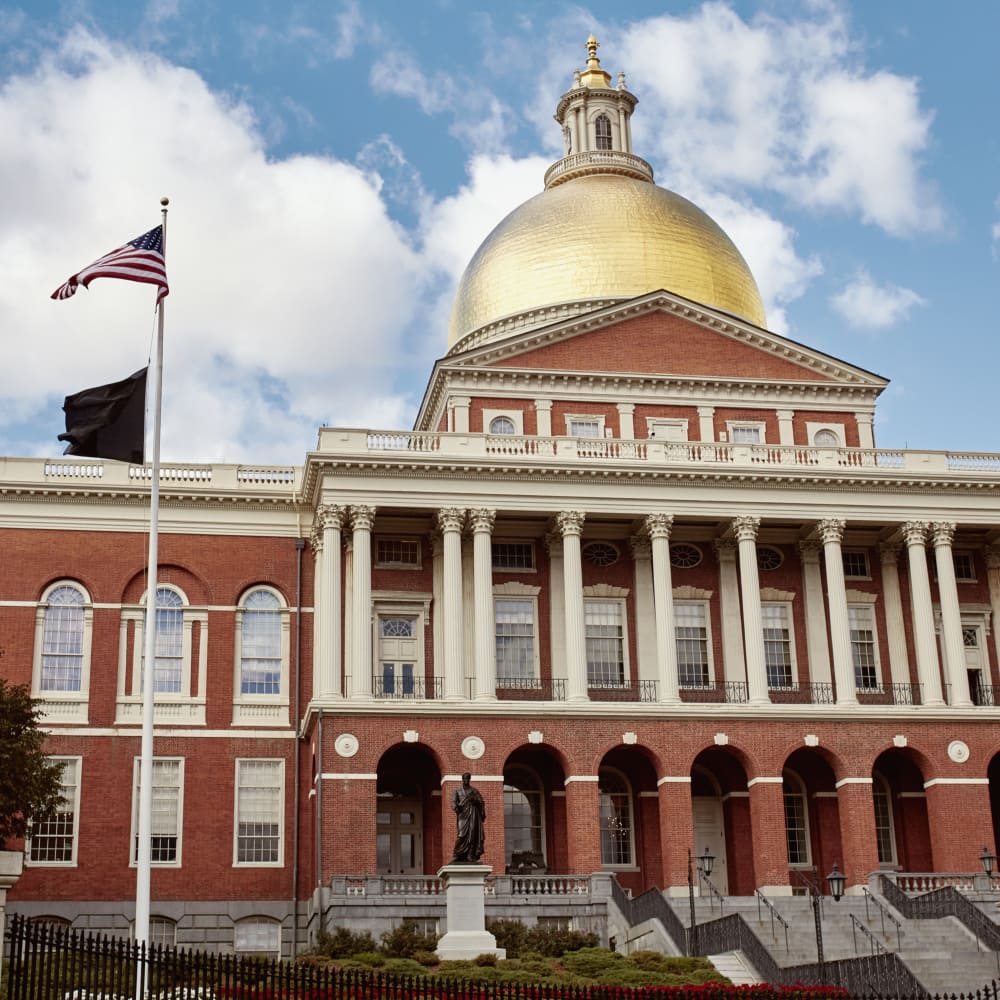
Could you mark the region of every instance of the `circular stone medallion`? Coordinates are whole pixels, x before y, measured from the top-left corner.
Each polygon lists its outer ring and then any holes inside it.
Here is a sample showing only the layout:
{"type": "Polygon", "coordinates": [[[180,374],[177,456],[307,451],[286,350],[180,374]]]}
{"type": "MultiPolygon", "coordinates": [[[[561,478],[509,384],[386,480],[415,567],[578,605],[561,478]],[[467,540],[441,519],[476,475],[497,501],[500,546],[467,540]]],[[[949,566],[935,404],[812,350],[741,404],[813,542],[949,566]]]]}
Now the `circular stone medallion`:
{"type": "Polygon", "coordinates": [[[461,747],[462,753],[467,759],[474,760],[479,759],[485,753],[485,745],[482,739],[476,736],[469,736],[463,740],[461,747]]]}
{"type": "Polygon", "coordinates": [[[334,744],[336,752],[342,757],[347,758],[352,757],[359,751],[359,741],[353,734],[345,733],[337,737],[334,744]]]}
{"type": "Polygon", "coordinates": [[[964,763],[970,758],[970,751],[968,746],[964,741],[958,740],[954,740],[948,744],[947,752],[950,759],[957,763],[964,763]]]}

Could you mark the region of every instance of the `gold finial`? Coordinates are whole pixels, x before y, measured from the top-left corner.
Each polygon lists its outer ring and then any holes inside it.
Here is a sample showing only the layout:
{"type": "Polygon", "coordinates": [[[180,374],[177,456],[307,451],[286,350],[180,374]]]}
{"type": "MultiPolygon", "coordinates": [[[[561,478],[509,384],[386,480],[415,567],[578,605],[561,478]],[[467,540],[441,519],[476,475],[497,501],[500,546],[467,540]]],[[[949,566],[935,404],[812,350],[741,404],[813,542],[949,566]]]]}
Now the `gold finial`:
{"type": "Polygon", "coordinates": [[[595,69],[599,64],[599,60],[597,54],[597,50],[599,47],[599,43],[593,32],[589,37],[586,44],[588,51],[588,68],[595,69]]]}
{"type": "Polygon", "coordinates": [[[160,198],[160,204],[165,207],[169,205],[169,200],[170,199],[165,196],[160,198]]]}
{"type": "Polygon", "coordinates": [[[592,88],[609,88],[611,79],[610,74],[601,68],[600,61],[596,53],[600,44],[594,34],[591,34],[587,41],[588,57],[585,70],[581,77],[582,85],[592,88]]]}

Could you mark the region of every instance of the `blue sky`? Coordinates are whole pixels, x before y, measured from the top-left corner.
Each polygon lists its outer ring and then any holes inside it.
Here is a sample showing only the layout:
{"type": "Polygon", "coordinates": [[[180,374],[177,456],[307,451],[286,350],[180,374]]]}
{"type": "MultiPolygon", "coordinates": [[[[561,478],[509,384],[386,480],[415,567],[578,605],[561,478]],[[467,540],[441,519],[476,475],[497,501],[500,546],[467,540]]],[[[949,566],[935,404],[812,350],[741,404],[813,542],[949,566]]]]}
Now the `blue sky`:
{"type": "Polygon", "coordinates": [[[69,274],[158,222],[159,196],[171,197],[163,454],[172,460],[300,463],[322,424],[380,428],[409,427],[433,360],[444,353],[453,286],[480,241],[507,212],[540,190],[544,168],[562,153],[551,111],[585,57],[585,37],[596,32],[605,69],[624,72],[640,103],[634,119],[634,150],[653,164],[659,181],[703,206],[732,235],[759,280],[772,329],[890,378],[875,428],[879,446],[1000,452],[991,414],[998,367],[996,307],[1000,299],[1000,131],[998,123],[1000,4],[978,0],[943,7],[932,0],[695,3],[633,2],[618,6],[465,0],[300,2],[157,0],[139,3],[34,0],[29,6],[0,6],[0,327],[6,355],[0,370],[0,455],[57,455],[64,394],[125,376],[146,363],[154,325],[150,289],[104,280],[65,303],[47,297],[69,274]]]}

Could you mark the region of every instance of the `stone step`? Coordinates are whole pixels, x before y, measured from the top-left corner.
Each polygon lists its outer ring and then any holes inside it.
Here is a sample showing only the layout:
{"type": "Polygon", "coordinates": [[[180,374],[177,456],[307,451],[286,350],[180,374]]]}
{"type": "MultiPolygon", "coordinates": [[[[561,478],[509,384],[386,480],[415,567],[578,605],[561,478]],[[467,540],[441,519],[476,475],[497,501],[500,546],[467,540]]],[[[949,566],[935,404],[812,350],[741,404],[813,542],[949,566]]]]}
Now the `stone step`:
{"type": "Polygon", "coordinates": [[[722,976],[726,977],[734,986],[761,984],[761,979],[744,954],[740,950],[716,955],[705,956],[722,976]]]}

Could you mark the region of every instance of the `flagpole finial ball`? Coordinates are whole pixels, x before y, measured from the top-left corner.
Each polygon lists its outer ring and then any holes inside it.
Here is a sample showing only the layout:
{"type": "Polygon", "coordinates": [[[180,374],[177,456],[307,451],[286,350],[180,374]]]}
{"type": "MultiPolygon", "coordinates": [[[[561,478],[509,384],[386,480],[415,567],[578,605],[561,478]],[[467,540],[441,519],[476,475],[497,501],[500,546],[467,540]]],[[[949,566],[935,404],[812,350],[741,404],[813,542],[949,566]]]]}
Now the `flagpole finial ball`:
{"type": "Polygon", "coordinates": [[[169,203],[169,198],[165,197],[161,197],[160,202],[161,205],[165,207],[170,204],[169,203]]]}

